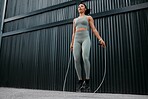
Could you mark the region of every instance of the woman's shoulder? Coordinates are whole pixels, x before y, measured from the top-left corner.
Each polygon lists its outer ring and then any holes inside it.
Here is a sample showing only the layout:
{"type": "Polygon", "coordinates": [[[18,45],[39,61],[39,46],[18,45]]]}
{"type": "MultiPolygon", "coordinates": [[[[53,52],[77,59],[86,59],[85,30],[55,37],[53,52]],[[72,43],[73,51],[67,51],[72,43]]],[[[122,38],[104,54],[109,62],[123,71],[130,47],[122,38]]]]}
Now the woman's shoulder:
{"type": "Polygon", "coordinates": [[[73,21],[75,23],[77,18],[74,18],[73,21]]]}
{"type": "Polygon", "coordinates": [[[86,16],[88,20],[92,20],[93,19],[92,16],[88,15],[86,15],[86,16]]]}
{"type": "Polygon", "coordinates": [[[92,18],[92,16],[90,15],[86,15],[87,18],[92,18]]]}
{"type": "Polygon", "coordinates": [[[78,19],[79,18],[77,17],[72,20],[74,21],[78,19]]]}

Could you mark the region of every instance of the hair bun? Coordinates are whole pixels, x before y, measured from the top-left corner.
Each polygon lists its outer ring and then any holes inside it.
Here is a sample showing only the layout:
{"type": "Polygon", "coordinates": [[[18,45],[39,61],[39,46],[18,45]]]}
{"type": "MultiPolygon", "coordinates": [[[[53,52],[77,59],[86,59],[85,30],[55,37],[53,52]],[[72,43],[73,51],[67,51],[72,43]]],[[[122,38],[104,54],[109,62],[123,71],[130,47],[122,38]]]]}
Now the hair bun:
{"type": "Polygon", "coordinates": [[[86,15],[90,14],[90,9],[86,9],[85,13],[86,15]]]}

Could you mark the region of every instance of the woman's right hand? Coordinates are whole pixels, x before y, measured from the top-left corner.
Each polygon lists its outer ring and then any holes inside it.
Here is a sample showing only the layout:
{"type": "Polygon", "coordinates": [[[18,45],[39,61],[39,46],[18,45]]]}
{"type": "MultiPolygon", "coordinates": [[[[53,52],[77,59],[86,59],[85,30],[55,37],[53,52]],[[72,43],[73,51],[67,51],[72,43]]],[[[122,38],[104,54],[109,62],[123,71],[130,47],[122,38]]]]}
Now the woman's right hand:
{"type": "Polygon", "coordinates": [[[72,52],[73,50],[73,44],[71,42],[70,49],[72,52]]]}

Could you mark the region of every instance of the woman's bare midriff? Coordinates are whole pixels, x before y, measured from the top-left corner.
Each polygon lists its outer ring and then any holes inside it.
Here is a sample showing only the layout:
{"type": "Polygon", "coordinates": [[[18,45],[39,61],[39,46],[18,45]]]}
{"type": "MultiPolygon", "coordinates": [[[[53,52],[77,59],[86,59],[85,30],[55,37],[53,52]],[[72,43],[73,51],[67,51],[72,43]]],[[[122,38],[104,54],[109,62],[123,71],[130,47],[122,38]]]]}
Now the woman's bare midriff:
{"type": "Polygon", "coordinates": [[[78,32],[83,31],[88,29],[85,28],[79,28],[75,31],[78,32]]]}

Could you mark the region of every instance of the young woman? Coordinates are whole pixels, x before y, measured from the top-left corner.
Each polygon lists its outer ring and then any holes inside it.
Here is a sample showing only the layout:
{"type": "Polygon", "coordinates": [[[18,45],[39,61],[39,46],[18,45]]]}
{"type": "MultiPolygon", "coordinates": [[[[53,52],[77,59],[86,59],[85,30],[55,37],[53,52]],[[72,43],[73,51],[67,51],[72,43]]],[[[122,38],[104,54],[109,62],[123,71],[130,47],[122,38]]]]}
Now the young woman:
{"type": "Polygon", "coordinates": [[[76,87],[76,91],[81,91],[81,89],[90,90],[89,82],[90,78],[90,63],[89,59],[90,49],[91,41],[90,43],[89,29],[88,31],[89,27],[93,30],[92,31],[95,35],[99,41],[102,47],[104,47],[106,46],[105,43],[99,34],[99,33],[95,27],[94,25],[94,21],[92,17],[88,15],[90,11],[84,3],[80,3],[78,7],[79,17],[74,19],[73,22],[73,30],[72,39],[71,43],[70,48],[73,52],[74,59],[76,72],[79,80],[76,87]],[[82,79],[81,68],[81,64],[80,60],[81,54],[81,49],[82,51],[82,56],[84,64],[84,66],[86,77],[85,79],[82,79]]]}

